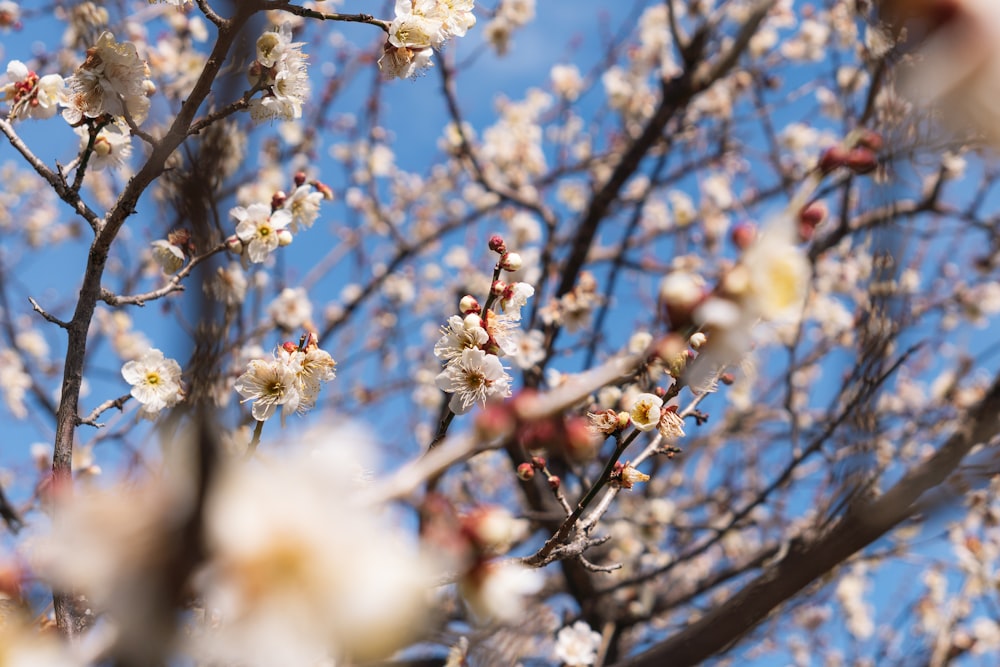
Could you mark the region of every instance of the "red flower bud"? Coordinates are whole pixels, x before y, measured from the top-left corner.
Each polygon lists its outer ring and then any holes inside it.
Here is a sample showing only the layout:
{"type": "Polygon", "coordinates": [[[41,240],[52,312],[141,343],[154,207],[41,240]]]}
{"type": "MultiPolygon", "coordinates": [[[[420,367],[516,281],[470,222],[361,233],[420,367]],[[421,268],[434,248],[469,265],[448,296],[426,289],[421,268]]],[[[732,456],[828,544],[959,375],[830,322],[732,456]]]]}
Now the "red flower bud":
{"type": "Polygon", "coordinates": [[[502,236],[498,235],[494,235],[490,237],[488,244],[490,250],[502,255],[507,252],[505,242],[502,236]]]}
{"type": "Polygon", "coordinates": [[[847,151],[840,145],[829,147],[822,155],[818,165],[821,172],[827,174],[840,167],[845,166],[848,155],[847,151]]]}
{"type": "Polygon", "coordinates": [[[860,147],[849,150],[845,163],[845,165],[855,173],[861,175],[869,173],[875,170],[878,165],[878,160],[876,154],[871,149],[860,147]]]}

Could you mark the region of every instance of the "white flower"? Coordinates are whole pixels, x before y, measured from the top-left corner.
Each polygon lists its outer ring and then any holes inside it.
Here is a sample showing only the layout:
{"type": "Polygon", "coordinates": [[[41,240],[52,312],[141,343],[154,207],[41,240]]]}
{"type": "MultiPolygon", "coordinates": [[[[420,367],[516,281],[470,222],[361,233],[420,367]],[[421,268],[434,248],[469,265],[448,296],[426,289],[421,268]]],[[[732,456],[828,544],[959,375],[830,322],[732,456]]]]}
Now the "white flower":
{"type": "Polygon", "coordinates": [[[512,338],[517,347],[517,352],[513,356],[514,363],[520,368],[525,370],[529,369],[544,360],[546,353],[544,345],[545,337],[543,332],[537,329],[534,329],[526,333],[522,331],[518,330],[512,338]]]}
{"type": "Polygon", "coordinates": [[[268,307],[268,313],[275,324],[286,330],[293,330],[300,329],[312,319],[312,307],[304,288],[298,288],[285,288],[281,293],[268,307]]]}
{"type": "Polygon", "coordinates": [[[550,72],[550,77],[552,81],[553,90],[561,97],[567,100],[572,101],[578,97],[583,87],[583,81],[578,68],[574,65],[554,65],[550,72]]]}
{"type": "Polygon", "coordinates": [[[210,494],[205,513],[205,527],[211,562],[197,584],[209,608],[218,615],[218,624],[196,639],[199,662],[255,667],[320,665],[330,651],[342,655],[352,663],[381,659],[406,643],[428,617],[427,594],[437,573],[411,543],[401,538],[399,526],[387,522],[387,513],[358,500],[362,486],[357,474],[362,467],[355,453],[373,449],[368,436],[354,429],[328,427],[304,438],[309,447],[291,447],[291,456],[277,457],[265,466],[232,465],[224,469],[210,494]]]}
{"type": "Polygon", "coordinates": [[[243,398],[242,402],[253,401],[252,414],[257,421],[264,421],[272,416],[278,405],[282,406],[282,418],[293,412],[303,413],[314,407],[322,384],[334,379],[336,363],[328,353],[318,348],[314,341],[303,350],[288,342],[278,349],[273,360],[250,360],[247,371],[236,380],[235,389],[243,398]]]}
{"type": "Polygon", "coordinates": [[[43,119],[52,117],[57,109],[57,105],[65,103],[66,90],[63,78],[55,73],[40,77],[34,72],[29,70],[21,61],[13,60],[7,66],[8,83],[0,89],[0,99],[8,100],[11,104],[9,115],[12,119],[19,118],[28,118],[43,119]]]}
{"type": "Polygon", "coordinates": [[[289,228],[292,233],[297,233],[300,227],[307,228],[311,227],[319,216],[319,209],[324,195],[306,183],[295,189],[286,199],[282,208],[290,212],[292,218],[289,228]]]}
{"type": "Polygon", "coordinates": [[[529,298],[533,296],[535,291],[532,285],[522,282],[515,282],[510,284],[504,293],[499,303],[501,310],[515,320],[520,320],[520,309],[526,305],[529,298]]]}
{"type": "Polygon", "coordinates": [[[300,370],[297,377],[299,385],[300,401],[299,410],[304,411],[314,407],[322,384],[334,379],[336,363],[329,353],[313,345],[304,352],[296,352],[300,356],[298,362],[300,370]]]}
{"type": "Polygon", "coordinates": [[[396,78],[403,79],[412,77],[433,66],[431,59],[433,54],[432,49],[428,47],[422,48],[398,47],[386,40],[383,49],[383,54],[378,61],[379,68],[385,78],[390,79],[396,78]]]}
{"type": "Polygon", "coordinates": [[[450,317],[446,325],[441,328],[441,337],[434,347],[434,355],[446,362],[460,356],[465,349],[476,348],[486,343],[489,337],[485,329],[479,326],[471,327],[466,327],[462,317],[455,315],[450,317]]]}
{"type": "Polygon", "coordinates": [[[291,214],[287,211],[278,209],[272,213],[269,205],[256,203],[246,208],[242,207],[235,207],[229,212],[238,222],[236,229],[236,235],[245,246],[251,262],[258,263],[265,261],[269,254],[279,246],[279,232],[287,227],[291,222],[291,214]]]}
{"type": "Polygon", "coordinates": [[[464,37],[468,29],[475,25],[476,19],[473,13],[474,5],[474,0],[436,0],[438,11],[442,17],[443,30],[450,37],[464,37]]]}
{"type": "MultiPolygon", "coordinates": [[[[112,123],[101,129],[94,141],[88,164],[93,169],[99,171],[108,167],[119,168],[125,165],[132,152],[131,134],[127,127],[123,127],[117,123],[112,123]]],[[[81,126],[73,129],[80,138],[80,149],[81,153],[88,147],[90,139],[90,134],[87,127],[81,126]]]]}
{"type": "Polygon", "coordinates": [[[106,31],[99,38],[97,44],[87,50],[87,58],[73,76],[66,81],[70,89],[69,106],[62,115],[71,125],[77,125],[86,117],[95,118],[104,114],[123,117],[126,113],[138,124],[146,118],[150,104],[146,94],[152,85],[148,78],[148,67],[139,57],[135,45],[129,42],[118,43],[110,32],[106,31]]]}
{"type": "Polygon", "coordinates": [[[767,320],[798,318],[801,313],[808,289],[811,272],[810,264],[804,252],[792,239],[791,225],[780,219],[767,227],[741,257],[740,266],[747,271],[747,306],[751,308],[755,315],[767,320]]]}
{"type": "Polygon", "coordinates": [[[174,360],[165,358],[161,350],[153,348],[149,350],[139,358],[125,363],[121,371],[123,377],[132,387],[130,395],[142,404],[140,415],[148,419],[154,419],[161,410],[173,407],[183,399],[183,392],[180,381],[181,375],[180,365],[174,360]]]}
{"type": "Polygon", "coordinates": [[[641,431],[650,431],[657,427],[661,419],[661,410],[663,403],[662,399],[654,394],[648,393],[642,393],[636,396],[630,411],[630,417],[635,428],[641,431]]]}
{"type": "Polygon", "coordinates": [[[267,68],[274,67],[285,53],[292,45],[291,25],[286,22],[275,30],[266,31],[259,37],[256,43],[256,61],[267,68]]]}
{"type": "Polygon", "coordinates": [[[593,664],[597,658],[596,654],[601,642],[601,635],[593,630],[585,621],[579,620],[571,626],[565,626],[558,633],[556,638],[555,657],[563,663],[573,667],[593,664]]]}
{"type": "Polygon", "coordinates": [[[498,315],[491,310],[485,312],[486,332],[500,350],[489,350],[500,356],[516,356],[520,350],[517,336],[520,331],[518,319],[507,315],[498,315]]]}
{"type": "Polygon", "coordinates": [[[398,48],[421,49],[440,46],[447,38],[443,22],[436,18],[430,17],[414,12],[411,0],[396,0],[396,16],[389,28],[388,42],[398,48]]]}
{"type": "Polygon", "coordinates": [[[20,355],[13,349],[2,349],[0,353],[0,390],[3,394],[4,400],[8,408],[15,418],[22,419],[28,416],[28,412],[24,402],[28,390],[32,385],[32,379],[25,370],[20,355]]]}
{"type": "Polygon", "coordinates": [[[657,426],[659,432],[664,439],[668,441],[673,441],[685,435],[683,427],[684,422],[674,409],[661,410],[661,416],[657,426]]]}
{"type": "Polygon", "coordinates": [[[448,407],[456,414],[465,414],[477,403],[484,406],[489,398],[510,396],[509,386],[511,379],[506,373],[498,358],[481,350],[467,348],[462,350],[462,354],[451,361],[442,373],[437,376],[435,382],[439,389],[452,394],[448,407]]]}
{"type": "Polygon", "coordinates": [[[279,359],[269,360],[255,360],[250,361],[247,371],[238,378],[234,387],[243,398],[242,402],[253,401],[251,412],[254,419],[258,421],[265,421],[271,417],[278,406],[282,406],[282,417],[297,410],[300,402],[299,384],[297,376],[298,369],[279,359]]]}
{"type": "Polygon", "coordinates": [[[20,8],[17,3],[12,0],[0,0],[0,31],[6,32],[11,28],[21,28],[20,23],[21,13],[20,8]]]}
{"type": "Polygon", "coordinates": [[[306,61],[307,57],[301,50],[303,43],[291,43],[291,27],[286,23],[275,31],[266,32],[257,40],[257,60],[251,72],[251,79],[265,88],[263,96],[251,100],[248,108],[251,116],[257,122],[275,119],[293,120],[301,117],[302,107],[309,96],[311,90],[306,61]]]}
{"type": "Polygon", "coordinates": [[[176,273],[183,267],[185,260],[185,256],[183,250],[176,245],[171,243],[168,240],[161,239],[151,242],[153,258],[165,273],[170,274],[176,273]]]}
{"type": "Polygon", "coordinates": [[[472,611],[480,620],[489,621],[513,622],[523,616],[526,597],[538,592],[544,584],[544,577],[540,571],[516,564],[509,563],[487,562],[474,569],[460,581],[459,588],[472,611]]]}
{"type": "Polygon", "coordinates": [[[207,283],[205,289],[221,302],[230,305],[238,305],[244,301],[248,285],[246,277],[239,262],[231,262],[226,268],[218,267],[216,275],[213,280],[207,283]]]}

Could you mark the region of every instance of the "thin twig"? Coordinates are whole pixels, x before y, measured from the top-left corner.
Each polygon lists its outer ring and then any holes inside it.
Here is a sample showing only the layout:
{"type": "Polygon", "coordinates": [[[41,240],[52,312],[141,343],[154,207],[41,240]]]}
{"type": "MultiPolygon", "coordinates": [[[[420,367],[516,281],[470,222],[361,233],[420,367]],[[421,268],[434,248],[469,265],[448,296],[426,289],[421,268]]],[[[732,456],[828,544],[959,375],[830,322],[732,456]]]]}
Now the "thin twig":
{"type": "Polygon", "coordinates": [[[77,425],[88,425],[96,428],[100,428],[105,425],[96,421],[103,413],[113,408],[117,408],[121,412],[126,402],[131,398],[130,393],[117,398],[108,400],[94,408],[90,414],[84,418],[78,418],[77,425]]]}
{"type": "Polygon", "coordinates": [[[68,323],[50,314],[41,307],[32,297],[27,297],[34,310],[40,314],[44,319],[64,329],[68,329],[69,325],[68,323]]]}

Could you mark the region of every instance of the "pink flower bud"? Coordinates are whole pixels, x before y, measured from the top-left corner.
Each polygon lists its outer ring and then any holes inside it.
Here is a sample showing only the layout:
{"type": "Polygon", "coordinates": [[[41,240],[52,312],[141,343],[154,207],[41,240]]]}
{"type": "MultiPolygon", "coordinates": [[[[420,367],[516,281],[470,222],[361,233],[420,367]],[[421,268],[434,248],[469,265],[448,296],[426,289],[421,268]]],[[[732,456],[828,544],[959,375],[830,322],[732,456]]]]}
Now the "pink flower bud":
{"type": "Polygon", "coordinates": [[[503,296],[509,287],[508,283],[501,280],[497,280],[492,282],[491,289],[491,293],[497,296],[503,296]]]}
{"type": "Polygon", "coordinates": [[[559,490],[561,483],[561,479],[557,476],[553,475],[548,478],[548,482],[550,487],[553,491],[559,490]]]}
{"type": "Polygon", "coordinates": [[[236,235],[232,235],[226,238],[225,243],[228,251],[237,254],[241,253],[243,249],[243,243],[236,235]]]}
{"type": "Polygon", "coordinates": [[[298,187],[304,184],[307,180],[307,176],[305,172],[300,170],[294,176],[294,184],[298,187]]]}
{"type": "Polygon", "coordinates": [[[286,200],[287,196],[285,192],[278,190],[272,197],[271,204],[272,210],[276,210],[282,207],[286,200]]]}

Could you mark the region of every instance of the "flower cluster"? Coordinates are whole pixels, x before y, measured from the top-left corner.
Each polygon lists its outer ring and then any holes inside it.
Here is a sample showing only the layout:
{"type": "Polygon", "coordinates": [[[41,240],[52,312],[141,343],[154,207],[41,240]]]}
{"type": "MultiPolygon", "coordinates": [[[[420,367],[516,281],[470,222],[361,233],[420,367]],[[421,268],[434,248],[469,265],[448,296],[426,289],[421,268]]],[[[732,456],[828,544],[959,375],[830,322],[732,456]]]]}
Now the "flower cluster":
{"type": "Polygon", "coordinates": [[[473,0],[396,0],[395,17],[389,27],[389,36],[384,46],[383,54],[378,63],[386,78],[408,78],[421,71],[432,66],[431,59],[433,49],[439,49],[450,37],[461,37],[477,22],[473,13],[473,0]]]}
{"type": "Polygon", "coordinates": [[[292,215],[284,209],[272,210],[271,205],[256,203],[246,207],[238,206],[230,209],[230,215],[237,220],[236,234],[226,240],[230,249],[238,252],[251,263],[263,263],[270,254],[280,246],[284,246],[292,243],[292,232],[286,228],[292,223],[292,215]]]}
{"type": "Polygon", "coordinates": [[[292,242],[294,233],[312,226],[319,216],[319,205],[324,200],[333,200],[333,192],[328,186],[317,180],[308,180],[306,174],[300,171],[294,175],[294,189],[289,196],[279,190],[272,195],[270,204],[253,203],[246,207],[236,206],[230,210],[230,214],[238,223],[234,234],[226,239],[226,244],[230,251],[241,254],[244,265],[264,262],[273,251],[292,242]]]}
{"type": "Polygon", "coordinates": [[[166,358],[160,350],[155,348],[149,350],[139,358],[125,363],[121,371],[123,377],[132,387],[130,394],[142,405],[139,415],[146,419],[152,420],[156,418],[161,410],[173,407],[183,399],[184,394],[181,382],[181,367],[175,360],[166,358]]]}
{"type": "MultiPolygon", "coordinates": [[[[436,378],[435,382],[439,389],[451,394],[449,409],[456,414],[466,414],[476,403],[484,406],[489,399],[511,396],[510,378],[500,361],[501,356],[515,356],[520,352],[519,335],[520,310],[534,293],[533,287],[525,283],[515,282],[509,283],[495,278],[487,305],[482,308],[474,297],[467,295],[460,302],[461,316],[452,316],[441,330],[442,336],[434,346],[434,354],[446,363],[446,367],[436,378]]],[[[500,270],[516,271],[521,268],[521,257],[515,253],[508,252],[502,239],[495,235],[490,241],[490,248],[501,256],[496,268],[495,277],[499,277],[500,270]]]]}
{"type": "Polygon", "coordinates": [[[106,31],[100,35],[96,45],[88,49],[85,61],[66,82],[69,88],[68,105],[62,116],[72,125],[78,125],[86,118],[96,118],[105,114],[117,117],[129,117],[138,124],[145,120],[150,106],[149,95],[155,92],[155,86],[149,78],[149,68],[138,55],[135,45],[130,42],[118,43],[110,32],[106,31]]]}
{"type": "Polygon", "coordinates": [[[19,60],[9,62],[6,70],[9,82],[0,89],[0,98],[10,102],[9,117],[13,119],[20,118],[31,118],[42,119],[51,118],[57,110],[57,105],[65,102],[65,82],[59,74],[50,74],[40,77],[19,60]]]}
{"type": "Polygon", "coordinates": [[[257,359],[250,361],[247,371],[236,380],[235,389],[243,398],[242,402],[253,401],[251,413],[256,421],[263,422],[270,418],[279,405],[282,409],[282,418],[293,412],[303,413],[314,407],[322,384],[334,379],[336,363],[329,354],[319,348],[315,334],[305,334],[300,345],[288,341],[277,349],[272,360],[257,359]]]}
{"type": "Polygon", "coordinates": [[[249,104],[250,116],[257,122],[276,119],[290,120],[300,118],[302,113],[302,107],[311,92],[306,62],[307,56],[302,53],[302,42],[292,42],[291,26],[286,23],[276,30],[265,32],[256,42],[256,59],[250,69],[249,78],[252,84],[263,89],[263,96],[254,98],[249,104]]]}

